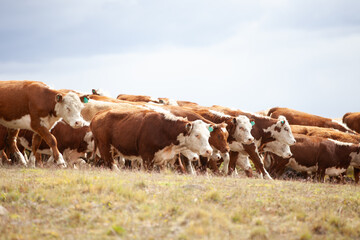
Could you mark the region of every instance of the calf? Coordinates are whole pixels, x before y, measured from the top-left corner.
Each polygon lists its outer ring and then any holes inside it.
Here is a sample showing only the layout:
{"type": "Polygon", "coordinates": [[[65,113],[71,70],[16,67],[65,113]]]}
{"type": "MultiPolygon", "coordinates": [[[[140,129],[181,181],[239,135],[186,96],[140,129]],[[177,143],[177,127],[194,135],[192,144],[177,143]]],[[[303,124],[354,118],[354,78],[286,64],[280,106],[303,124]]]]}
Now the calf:
{"type": "Polygon", "coordinates": [[[283,108],[275,107],[276,108],[271,108],[268,112],[268,116],[275,118],[279,117],[280,115],[285,116],[289,123],[290,124],[295,125],[299,125],[314,126],[326,128],[333,128],[339,130],[343,132],[355,133],[354,131],[350,129],[345,125],[337,121],[332,119],[319,116],[310,114],[303,112],[287,108],[283,108]]]}
{"type": "MultiPolygon", "coordinates": [[[[46,143],[50,146],[57,164],[62,165],[66,165],[64,160],[57,147],[56,139],[48,130],[61,118],[75,128],[82,127],[86,123],[80,115],[80,112],[83,107],[79,97],[74,93],[70,92],[66,94],[56,90],[51,89],[42,82],[28,81],[0,81],[0,124],[8,128],[17,130],[10,135],[10,139],[15,139],[20,129],[27,129],[35,132],[44,139],[46,143]]],[[[20,154],[15,143],[14,150],[20,154]]],[[[26,161],[22,159],[23,164],[26,165],[26,161]]]]}
{"type": "Polygon", "coordinates": [[[92,119],[90,127],[95,139],[95,146],[99,149],[101,156],[109,168],[117,169],[110,152],[112,146],[116,149],[127,159],[141,159],[145,167],[150,170],[154,164],[158,165],[162,165],[167,161],[172,159],[179,153],[187,148],[200,155],[211,156],[212,150],[208,141],[210,134],[209,128],[211,125],[199,120],[191,122],[182,118],[149,110],[112,110],[100,112],[92,119]]]}
{"type": "Polygon", "coordinates": [[[351,129],[357,132],[358,133],[360,133],[360,112],[355,112],[353,113],[347,113],[343,116],[342,120],[344,124],[345,124],[351,129]]]}
{"type": "Polygon", "coordinates": [[[274,155],[272,157],[272,163],[270,172],[278,176],[282,174],[286,166],[300,172],[307,172],[309,173],[316,172],[320,181],[324,181],[325,175],[336,176],[346,171],[349,166],[359,166],[360,162],[360,145],[356,144],[340,142],[335,140],[318,137],[311,137],[299,134],[295,134],[296,144],[290,147],[293,155],[289,158],[284,158],[274,155]]]}
{"type": "MultiPolygon", "coordinates": [[[[71,164],[78,163],[82,164],[85,162],[80,158],[85,158],[87,153],[91,153],[94,149],[94,145],[92,133],[88,125],[80,128],[74,129],[70,125],[63,121],[58,121],[55,125],[51,130],[51,134],[57,139],[57,146],[60,152],[64,157],[67,162],[71,164]]],[[[26,130],[21,130],[18,136],[19,143],[28,150],[32,149],[33,132],[26,130]]],[[[43,140],[38,147],[36,152],[47,155],[51,155],[51,149],[43,140]]],[[[34,153],[32,158],[30,158],[32,166],[35,167],[35,157],[34,153]]],[[[40,159],[37,157],[37,163],[42,164],[40,159]]]]}

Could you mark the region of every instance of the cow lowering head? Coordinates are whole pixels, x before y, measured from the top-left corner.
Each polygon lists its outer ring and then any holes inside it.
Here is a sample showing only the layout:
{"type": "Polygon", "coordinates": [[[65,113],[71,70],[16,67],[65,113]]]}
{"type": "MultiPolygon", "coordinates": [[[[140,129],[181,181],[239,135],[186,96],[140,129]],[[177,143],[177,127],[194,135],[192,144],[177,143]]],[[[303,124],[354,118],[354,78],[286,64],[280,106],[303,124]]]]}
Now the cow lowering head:
{"type": "Polygon", "coordinates": [[[235,129],[235,133],[234,131],[233,137],[238,141],[245,144],[250,144],[254,142],[254,138],[251,134],[252,125],[253,125],[250,121],[248,117],[241,115],[233,119],[233,122],[236,128],[235,129]]]}
{"type": "Polygon", "coordinates": [[[296,141],[293,135],[289,124],[287,120],[284,116],[279,116],[275,124],[272,125],[266,129],[264,129],[264,132],[270,132],[271,136],[273,137],[280,142],[281,142],[288,145],[294,145],[296,141]]]}
{"type": "Polygon", "coordinates": [[[265,152],[271,152],[283,158],[290,158],[292,155],[290,148],[291,147],[287,144],[285,144],[275,140],[265,144],[262,150],[265,152]]]}
{"type": "Polygon", "coordinates": [[[204,122],[200,120],[197,120],[187,124],[186,127],[188,134],[184,137],[185,139],[185,144],[187,148],[196,153],[205,157],[209,157],[211,156],[213,151],[208,141],[210,136],[210,132],[213,130],[213,126],[204,122]]]}
{"type": "Polygon", "coordinates": [[[81,116],[80,113],[83,107],[84,107],[80,100],[80,98],[74,93],[70,92],[65,95],[61,94],[60,93],[56,95],[55,100],[56,102],[54,111],[55,110],[56,114],[60,117],[72,127],[74,128],[78,128],[83,126],[87,124],[81,116]]]}
{"type": "Polygon", "coordinates": [[[360,168],[360,145],[358,144],[355,146],[357,147],[357,151],[355,151],[351,153],[350,152],[351,161],[350,165],[355,167],[360,168]]]}
{"type": "Polygon", "coordinates": [[[212,132],[211,130],[209,141],[210,145],[218,150],[223,153],[231,151],[227,141],[229,134],[227,130],[226,131],[227,124],[225,123],[219,123],[221,124],[216,124],[212,125],[212,132]]]}

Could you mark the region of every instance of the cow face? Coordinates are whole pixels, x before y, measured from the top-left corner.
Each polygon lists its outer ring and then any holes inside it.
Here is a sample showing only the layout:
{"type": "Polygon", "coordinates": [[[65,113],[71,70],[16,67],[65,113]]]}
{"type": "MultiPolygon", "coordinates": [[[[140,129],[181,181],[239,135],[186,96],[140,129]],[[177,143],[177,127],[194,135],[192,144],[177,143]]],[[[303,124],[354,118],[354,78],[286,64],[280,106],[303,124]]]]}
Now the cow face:
{"type": "Polygon", "coordinates": [[[213,127],[209,124],[207,124],[200,120],[197,120],[192,122],[191,127],[188,129],[188,133],[185,137],[185,145],[192,151],[201,155],[205,157],[209,157],[211,156],[213,151],[212,150],[208,141],[210,136],[210,131],[211,131],[213,127]]]}
{"type": "Polygon", "coordinates": [[[263,151],[267,152],[271,152],[283,158],[290,158],[292,155],[290,148],[291,147],[287,144],[282,143],[278,141],[271,141],[273,142],[266,143],[264,149],[263,147],[263,151]]]}
{"type": "Polygon", "coordinates": [[[70,92],[64,96],[61,94],[57,94],[55,98],[56,102],[55,107],[55,111],[58,117],[60,117],[72,127],[74,128],[78,128],[86,125],[86,123],[82,117],[81,117],[80,113],[83,107],[84,107],[79,98],[75,93],[70,92]]]}
{"type": "Polygon", "coordinates": [[[227,130],[226,129],[227,124],[226,123],[223,123],[219,124],[213,125],[213,130],[210,135],[209,141],[210,145],[218,150],[223,153],[226,152],[228,152],[230,149],[227,141],[229,134],[227,130]]]}
{"type": "Polygon", "coordinates": [[[248,117],[241,115],[233,119],[233,123],[235,124],[235,131],[233,137],[238,141],[245,144],[250,144],[254,142],[254,138],[251,134],[252,125],[248,117]]]}
{"type": "Polygon", "coordinates": [[[281,142],[288,145],[294,145],[296,141],[292,133],[290,126],[288,122],[284,116],[279,116],[277,122],[266,129],[265,128],[264,132],[270,132],[272,137],[273,137],[280,142],[281,142]]]}

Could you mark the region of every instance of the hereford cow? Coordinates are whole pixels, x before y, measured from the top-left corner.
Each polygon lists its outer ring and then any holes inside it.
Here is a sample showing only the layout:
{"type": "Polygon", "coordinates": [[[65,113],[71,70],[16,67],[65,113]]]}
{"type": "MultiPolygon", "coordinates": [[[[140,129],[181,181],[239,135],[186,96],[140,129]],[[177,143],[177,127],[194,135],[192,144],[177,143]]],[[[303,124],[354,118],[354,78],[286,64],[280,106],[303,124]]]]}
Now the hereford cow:
{"type": "MultiPolygon", "coordinates": [[[[291,125],[291,130],[292,128],[293,133],[306,135],[309,136],[313,136],[317,137],[328,138],[342,142],[348,143],[359,144],[360,142],[360,134],[351,134],[342,132],[337,130],[325,128],[315,127],[311,126],[291,125]]],[[[358,183],[359,179],[360,169],[356,167],[354,167],[354,174],[355,182],[358,183]]]]}
{"type": "Polygon", "coordinates": [[[167,161],[172,159],[179,153],[187,148],[200,155],[208,156],[212,156],[212,149],[209,144],[208,140],[210,136],[209,128],[214,127],[199,120],[191,122],[182,118],[149,110],[114,110],[99,112],[92,120],[90,127],[94,135],[95,145],[98,149],[107,166],[111,168],[118,169],[111,156],[111,147],[115,148],[127,159],[142,159],[144,166],[148,169],[152,169],[153,165],[162,165],[167,161]]]}
{"type": "Polygon", "coordinates": [[[351,129],[357,132],[358,133],[360,133],[360,112],[354,112],[352,113],[347,113],[343,116],[342,120],[344,124],[345,124],[351,129]]]}
{"type": "Polygon", "coordinates": [[[329,139],[318,137],[314,137],[298,134],[294,134],[296,140],[296,144],[290,147],[293,155],[289,158],[284,158],[274,155],[272,156],[272,160],[270,172],[278,176],[282,174],[286,166],[300,172],[317,173],[319,180],[323,182],[325,175],[333,176],[337,176],[345,172],[350,165],[359,167],[360,163],[360,144],[345,143],[331,139],[329,139]]]}
{"type": "MultiPolygon", "coordinates": [[[[51,148],[55,159],[58,165],[66,165],[65,161],[57,148],[56,139],[48,130],[61,118],[75,128],[84,126],[85,122],[79,113],[83,107],[79,97],[75,94],[70,92],[66,94],[50,88],[42,82],[28,81],[0,81],[0,124],[8,128],[15,129],[27,129],[35,132],[43,138],[51,148]]],[[[14,138],[18,135],[18,130],[9,137],[14,138]]],[[[15,143],[14,150],[19,153],[15,143]]],[[[26,165],[25,159],[21,159],[22,163],[26,165]]]]}
{"type": "Polygon", "coordinates": [[[326,128],[332,128],[337,129],[343,132],[355,133],[354,131],[350,129],[345,125],[337,121],[332,119],[319,116],[310,114],[303,112],[287,108],[286,108],[274,107],[276,108],[271,108],[268,112],[268,116],[275,118],[279,117],[280,115],[285,116],[289,123],[289,124],[294,125],[299,125],[314,126],[326,128]]]}
{"type": "MultiPolygon", "coordinates": [[[[216,110],[228,115],[233,116],[244,115],[251,119],[252,119],[254,125],[251,132],[255,139],[255,143],[251,144],[245,144],[230,146],[235,153],[230,153],[230,167],[231,171],[235,170],[236,163],[243,161],[248,161],[246,156],[249,156],[253,162],[256,168],[261,174],[264,178],[272,179],[264,167],[264,164],[262,158],[259,154],[259,148],[264,144],[273,141],[278,141],[288,145],[292,145],[296,142],[293,136],[289,125],[285,117],[280,116],[276,119],[260,115],[242,111],[219,106],[214,106],[210,109],[216,110]]],[[[250,164],[244,163],[239,166],[245,165],[247,169],[244,169],[248,176],[251,176],[251,171],[250,164]]]]}
{"type": "MultiPolygon", "coordinates": [[[[68,163],[72,166],[75,164],[82,164],[85,162],[80,158],[85,158],[87,153],[91,153],[94,149],[93,137],[91,132],[89,126],[84,126],[80,128],[72,128],[70,125],[63,121],[58,121],[55,125],[51,130],[51,134],[57,139],[57,146],[60,152],[68,163]]],[[[31,151],[32,147],[33,132],[26,130],[20,130],[18,137],[18,142],[24,147],[31,151]]],[[[49,146],[43,141],[38,147],[37,152],[43,154],[47,155],[51,155],[51,150],[49,146]]],[[[30,158],[30,164],[35,168],[35,160],[33,155],[33,158],[30,158]]],[[[37,159],[37,163],[40,164],[39,159],[37,159]]]]}

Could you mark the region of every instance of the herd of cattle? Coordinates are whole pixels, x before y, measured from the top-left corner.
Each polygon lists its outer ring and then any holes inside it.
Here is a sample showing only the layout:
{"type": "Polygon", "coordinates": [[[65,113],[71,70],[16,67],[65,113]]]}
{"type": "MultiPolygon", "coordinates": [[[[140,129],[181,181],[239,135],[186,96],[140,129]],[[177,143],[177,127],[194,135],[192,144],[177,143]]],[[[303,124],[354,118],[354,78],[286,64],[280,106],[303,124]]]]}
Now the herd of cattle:
{"type": "Polygon", "coordinates": [[[261,177],[268,179],[280,178],[287,168],[313,175],[320,181],[324,181],[325,175],[342,177],[351,165],[354,169],[355,182],[359,182],[360,164],[360,113],[346,113],[343,118],[343,123],[330,119],[285,108],[273,108],[265,113],[252,113],[220,106],[205,107],[189,101],[176,101],[165,98],[152,98],[147,96],[119,95],[116,99],[101,95],[94,89],[91,94],[84,94],[71,90],[53,90],[42,82],[30,81],[0,81],[0,164],[21,164],[28,167],[43,166],[44,156],[48,156],[46,164],[54,163],[60,166],[82,167],[87,165],[104,166],[119,172],[119,167],[139,168],[149,170],[170,167],[189,174],[211,171],[215,174],[236,174],[236,167],[241,167],[250,178],[253,174],[250,159],[261,177]]]}

